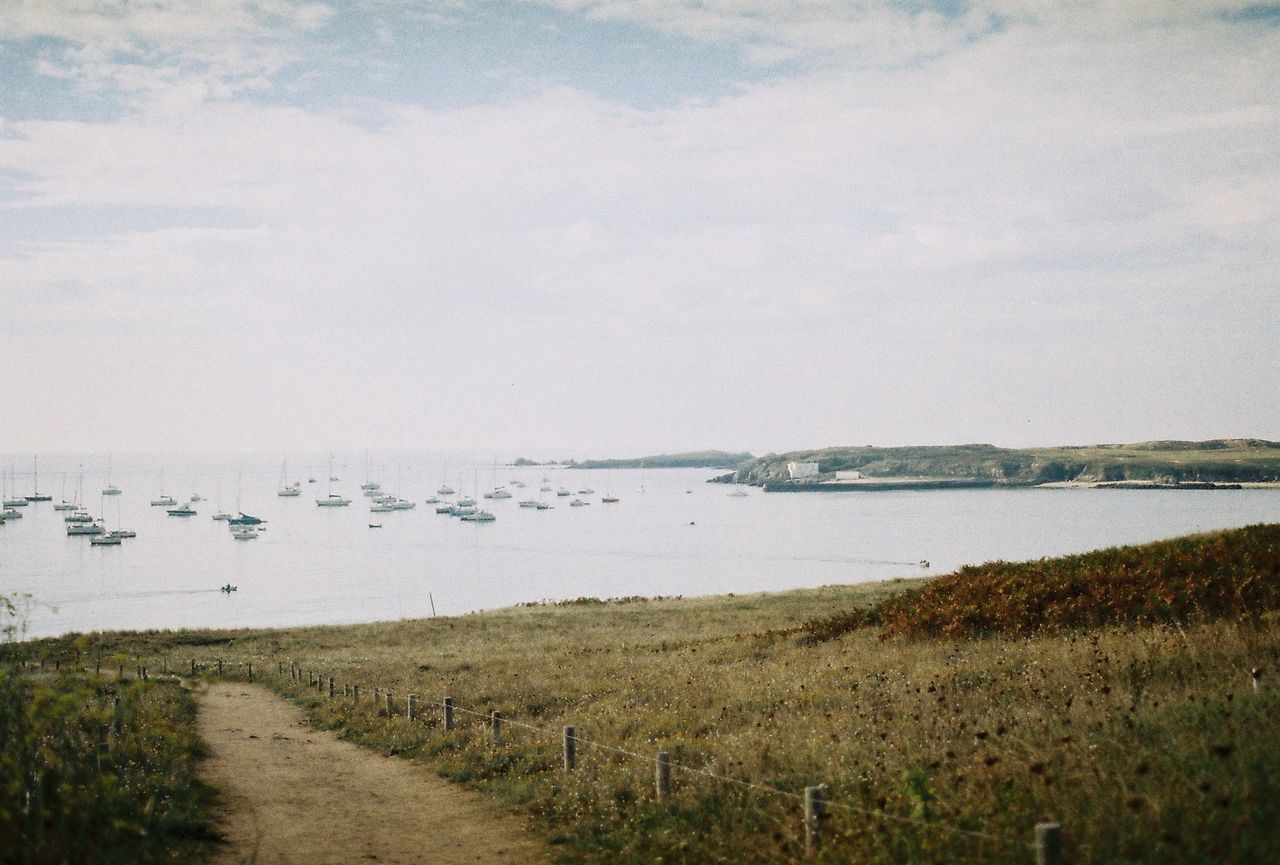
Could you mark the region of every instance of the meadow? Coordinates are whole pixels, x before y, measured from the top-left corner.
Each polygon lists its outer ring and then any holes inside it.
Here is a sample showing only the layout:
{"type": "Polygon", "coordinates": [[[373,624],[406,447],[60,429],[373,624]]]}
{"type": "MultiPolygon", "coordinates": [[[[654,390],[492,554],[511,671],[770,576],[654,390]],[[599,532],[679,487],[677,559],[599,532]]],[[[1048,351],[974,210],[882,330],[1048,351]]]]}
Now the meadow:
{"type": "MultiPolygon", "coordinates": [[[[1066,596],[1090,599],[1070,609],[1114,610],[1083,623],[1040,617],[1034,627],[901,628],[902,622],[945,622],[944,609],[974,612],[949,577],[737,597],[598,600],[520,607],[453,618],[265,631],[110,633],[21,644],[18,651],[48,658],[80,649],[90,656],[161,658],[172,668],[221,659],[227,676],[243,676],[251,661],[259,679],[305,705],[316,723],[384,753],[428,762],[444,775],[487,792],[529,817],[566,863],[715,862],[1032,862],[1033,825],[1049,819],[1063,824],[1067,862],[1280,862],[1280,698],[1274,682],[1280,654],[1275,598],[1280,527],[1266,526],[1060,560],[981,566],[963,584],[1036,586],[1035,575],[1072,574],[1066,596]],[[1222,601],[1148,604],[1143,615],[1126,615],[1148,590],[1131,573],[1132,562],[1155,562],[1147,577],[1222,601]],[[824,784],[830,813],[818,855],[806,857],[801,829],[801,792],[824,784]],[[654,755],[661,750],[672,759],[672,795],[662,801],[654,791],[654,755]],[[562,727],[572,724],[578,737],[576,770],[562,768],[562,727]],[[335,679],[335,697],[290,677],[292,667],[335,679]],[[438,701],[448,695],[458,704],[456,729],[445,731],[438,701]],[[500,744],[490,742],[490,711],[505,718],[500,744]],[[418,694],[420,718],[404,718],[405,697],[418,694]],[[349,685],[360,685],[361,701],[343,695],[349,685]],[[393,691],[393,714],[385,712],[385,690],[393,691]]],[[[1005,609],[1039,615],[1063,595],[1027,591],[1005,609]]]]}
{"type": "Polygon", "coordinates": [[[0,667],[0,863],[155,863],[189,861],[214,834],[205,817],[213,794],[197,780],[197,762],[202,749],[194,732],[195,706],[189,694],[172,682],[124,680],[89,675],[68,665],[62,671],[0,667]]]}

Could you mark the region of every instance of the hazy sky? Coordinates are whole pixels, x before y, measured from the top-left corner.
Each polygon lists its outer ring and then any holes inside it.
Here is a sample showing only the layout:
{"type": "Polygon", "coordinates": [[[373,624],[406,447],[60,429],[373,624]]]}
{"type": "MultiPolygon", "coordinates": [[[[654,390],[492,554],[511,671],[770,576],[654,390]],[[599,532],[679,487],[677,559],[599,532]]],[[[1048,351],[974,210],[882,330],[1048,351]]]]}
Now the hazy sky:
{"type": "Polygon", "coordinates": [[[1280,434],[1280,2],[857,0],[417,0],[0,0],[0,452],[383,447],[484,448],[580,457],[717,447],[760,452],[826,445],[981,441],[1012,445],[1280,434]]]}

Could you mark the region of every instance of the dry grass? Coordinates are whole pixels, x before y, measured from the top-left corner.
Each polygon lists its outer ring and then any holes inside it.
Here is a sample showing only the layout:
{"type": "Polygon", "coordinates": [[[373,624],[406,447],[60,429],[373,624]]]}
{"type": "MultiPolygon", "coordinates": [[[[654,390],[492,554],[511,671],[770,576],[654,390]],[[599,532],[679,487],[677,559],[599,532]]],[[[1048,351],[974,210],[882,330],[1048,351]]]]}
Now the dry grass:
{"type": "MultiPolygon", "coordinates": [[[[1280,668],[1280,633],[1273,615],[1248,623],[1223,621],[1101,629],[1027,638],[884,640],[869,627],[820,640],[802,627],[835,612],[868,607],[901,586],[877,584],[743,597],[519,608],[450,619],[223,634],[225,645],[198,634],[111,634],[85,639],[87,651],[165,654],[177,665],[191,657],[253,660],[260,675],[286,663],[281,688],[309,706],[315,719],[363,743],[432,762],[442,773],[498,795],[532,815],[568,862],[788,862],[803,859],[798,795],[806,785],[824,783],[834,804],[820,861],[1028,863],[1033,824],[1049,818],[1065,824],[1069,862],[1280,862],[1280,702],[1272,673],[1280,668]],[[434,709],[418,725],[381,715],[367,698],[357,708],[290,683],[288,662],[352,683],[434,700],[448,694],[476,713],[499,709],[509,720],[546,730],[546,735],[508,726],[501,747],[489,747],[481,720],[461,714],[462,727],[446,734],[434,709]],[[783,797],[676,770],[673,800],[654,800],[651,756],[661,748],[683,767],[713,772],[785,791],[783,797]],[[563,724],[575,724],[579,736],[643,755],[642,759],[581,744],[578,772],[561,772],[558,733],[563,724]],[[994,836],[992,841],[954,832],[957,828],[994,836]]],[[[66,641],[27,645],[31,651],[67,651],[66,641]]]]}

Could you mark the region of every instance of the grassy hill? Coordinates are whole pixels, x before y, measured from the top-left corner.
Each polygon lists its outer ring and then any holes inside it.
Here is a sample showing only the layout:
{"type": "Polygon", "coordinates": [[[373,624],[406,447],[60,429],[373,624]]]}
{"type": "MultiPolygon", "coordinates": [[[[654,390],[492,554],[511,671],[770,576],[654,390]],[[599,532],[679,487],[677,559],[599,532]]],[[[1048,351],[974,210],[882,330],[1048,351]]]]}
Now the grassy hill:
{"type": "Polygon", "coordinates": [[[1096,482],[1150,481],[1173,483],[1198,482],[1227,483],[1280,481],[1280,443],[1254,439],[1224,439],[1199,442],[1165,441],[1092,446],[1009,449],[986,444],[892,447],[839,447],[766,455],[741,464],[731,477],[737,483],[776,484],[788,481],[787,462],[817,462],[823,477],[832,478],[837,471],[856,470],[871,478],[895,478],[910,477],[985,479],[1008,485],[1034,485],[1061,481],[1096,482]]]}
{"type": "Polygon", "coordinates": [[[731,453],[718,450],[704,450],[674,454],[662,454],[634,458],[569,461],[564,465],[568,467],[588,469],[639,468],[735,468],[754,457],[749,453],[731,453]]]}
{"type": "Polygon", "coordinates": [[[1280,525],[1257,525],[1244,528],[1028,562],[992,562],[963,568],[904,591],[869,608],[857,608],[808,622],[802,629],[820,639],[829,639],[848,631],[872,625],[882,627],[882,637],[915,636],[951,638],[993,636],[1022,637],[1042,632],[1094,629],[1122,625],[1185,624],[1223,619],[1256,622],[1280,610],[1280,525]]]}
{"type": "Polygon", "coordinates": [[[421,761],[522,811],[565,863],[648,865],[657,862],[977,862],[1026,865],[1034,823],[1050,818],[1064,824],[1067,862],[1249,865],[1280,860],[1280,632],[1276,602],[1280,526],[1260,527],[1017,565],[994,563],[940,578],[735,597],[571,602],[428,620],[269,630],[112,633],[26,643],[16,649],[34,657],[168,658],[169,669],[186,669],[191,659],[226,661],[228,674],[251,660],[259,678],[306,706],[316,722],[385,754],[421,761]],[[822,783],[832,804],[822,853],[806,859],[799,830],[801,790],[822,783]],[[672,799],[660,801],[653,792],[654,754],[661,749],[674,762],[672,799]],[[335,677],[338,698],[291,681],[289,664],[335,677]],[[579,736],[577,770],[565,773],[560,764],[561,730],[569,723],[579,736]],[[438,701],[447,694],[458,702],[458,728],[444,731],[438,701]],[[508,720],[499,746],[490,742],[487,714],[496,709],[508,720]],[[411,725],[402,712],[408,692],[423,700],[423,719],[411,725]],[[395,693],[400,711],[390,714],[369,695],[375,686],[395,693]],[[341,696],[347,682],[361,685],[361,703],[341,696]]]}

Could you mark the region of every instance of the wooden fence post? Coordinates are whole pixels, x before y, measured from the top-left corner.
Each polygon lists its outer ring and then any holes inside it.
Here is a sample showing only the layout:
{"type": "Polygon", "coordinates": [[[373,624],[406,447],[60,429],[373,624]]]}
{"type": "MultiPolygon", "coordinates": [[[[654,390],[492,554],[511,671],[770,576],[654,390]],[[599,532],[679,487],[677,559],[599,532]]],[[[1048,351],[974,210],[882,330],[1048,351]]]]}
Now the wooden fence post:
{"type": "Polygon", "coordinates": [[[223,676],[223,661],[219,658],[217,661],[218,676],[223,676]]]}
{"type": "Polygon", "coordinates": [[[247,677],[249,682],[253,682],[253,666],[251,661],[247,663],[247,677]]]}
{"type": "Polygon", "coordinates": [[[815,855],[821,845],[822,823],[826,815],[826,807],[824,790],[822,786],[805,787],[804,812],[805,846],[807,855],[815,855]]]}
{"type": "Polygon", "coordinates": [[[576,763],[576,750],[575,727],[571,725],[566,725],[563,729],[563,763],[565,771],[574,771],[576,763]]]}
{"type": "Polygon", "coordinates": [[[100,675],[101,671],[101,658],[97,657],[95,661],[95,675],[100,675]]]}
{"type": "Polygon", "coordinates": [[[394,712],[393,695],[392,690],[387,690],[384,695],[385,705],[385,710],[387,717],[392,717],[394,712]]]}
{"type": "Polygon", "coordinates": [[[282,661],[278,661],[278,675],[283,675],[283,663],[282,661]]]}
{"type": "Polygon", "coordinates": [[[445,696],[443,700],[444,716],[444,727],[446,731],[454,729],[454,701],[452,697],[445,696]]]}
{"type": "Polygon", "coordinates": [[[360,691],[358,684],[352,686],[353,699],[353,703],[357,704],[359,703],[360,691]]]}
{"type": "Polygon", "coordinates": [[[495,710],[491,712],[491,744],[498,747],[501,739],[502,717],[500,712],[495,710]]]}
{"type": "Polygon", "coordinates": [[[416,720],[417,714],[416,695],[411,693],[407,695],[407,710],[406,714],[408,721],[412,722],[416,720]]]}
{"type": "Polygon", "coordinates": [[[671,784],[670,761],[668,752],[663,751],[657,753],[655,771],[656,793],[659,801],[669,798],[671,791],[671,784]]]}
{"type": "Polygon", "coordinates": [[[332,676],[328,677],[328,697],[331,701],[334,697],[335,693],[335,685],[334,680],[332,676]]]}
{"type": "Polygon", "coordinates": [[[1062,865],[1062,834],[1061,825],[1057,823],[1038,823],[1035,828],[1035,845],[1036,865],[1062,865]]]}
{"type": "Polygon", "coordinates": [[[194,677],[196,674],[196,662],[193,657],[190,661],[190,675],[194,677]]]}

